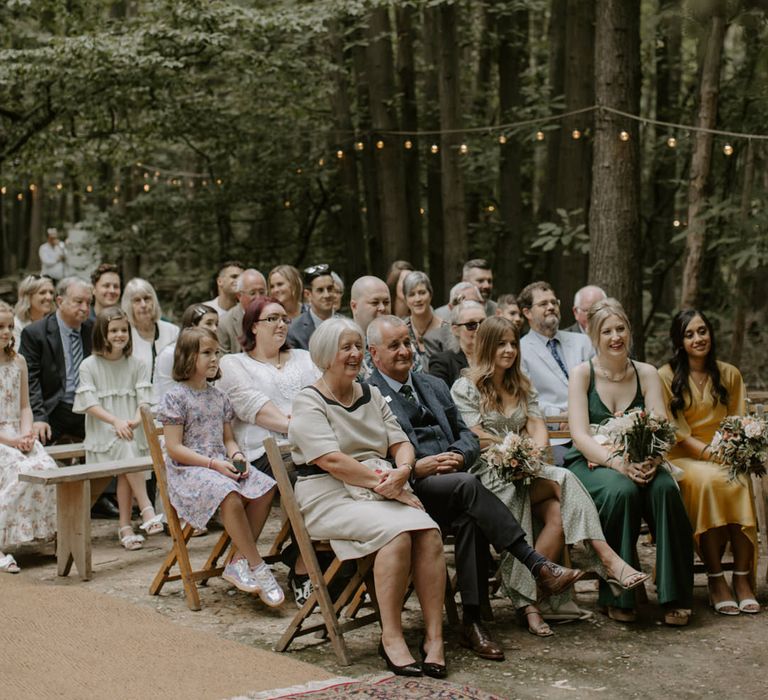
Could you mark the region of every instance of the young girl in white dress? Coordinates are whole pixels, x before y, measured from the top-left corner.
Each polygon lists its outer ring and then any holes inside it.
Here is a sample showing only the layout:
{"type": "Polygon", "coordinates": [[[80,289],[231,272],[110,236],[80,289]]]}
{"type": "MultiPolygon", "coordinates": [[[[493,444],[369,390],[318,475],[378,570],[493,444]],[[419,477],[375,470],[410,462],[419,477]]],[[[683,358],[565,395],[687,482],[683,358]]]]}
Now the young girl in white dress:
{"type": "Polygon", "coordinates": [[[206,328],[185,328],[178,337],[174,355],[173,378],[176,383],[164,396],[158,411],[158,419],[163,423],[167,454],[167,476],[169,497],[179,516],[197,529],[204,527],[218,508],[225,528],[238,552],[225,569],[221,577],[243,591],[256,594],[269,606],[278,606],[284,601],[284,594],[257,550],[257,541],[268,515],[276,483],[271,477],[249,466],[233,437],[232,424],[234,411],[228,398],[208,382],[219,378],[219,344],[216,335],[206,328]]]}
{"type": "Polygon", "coordinates": [[[55,491],[45,486],[18,481],[19,471],[33,471],[56,467],[55,462],[48,456],[40,442],[35,440],[32,433],[33,417],[29,402],[27,365],[23,357],[14,351],[14,311],[7,303],[0,301],[0,572],[16,573],[20,570],[13,556],[2,551],[8,546],[36,540],[50,539],[56,531],[56,512],[55,491]]]}
{"type": "MultiPolygon", "coordinates": [[[[127,459],[145,455],[148,451],[140,420],[139,405],[151,403],[152,391],[148,366],[132,356],[131,328],[126,315],[119,307],[108,307],[97,314],[93,330],[92,354],[81,363],[79,384],[76,391],[73,412],[86,414],[85,424],[86,434],[84,443],[87,463],[97,463],[127,459]]],[[[144,537],[134,532],[131,518],[134,497],[138,505],[142,521],[140,528],[149,536],[163,531],[162,516],[156,514],[146,491],[146,476],[144,472],[117,476],[117,497],[119,512],[119,524],[118,537],[122,546],[129,550],[142,549],[144,537]]]]}

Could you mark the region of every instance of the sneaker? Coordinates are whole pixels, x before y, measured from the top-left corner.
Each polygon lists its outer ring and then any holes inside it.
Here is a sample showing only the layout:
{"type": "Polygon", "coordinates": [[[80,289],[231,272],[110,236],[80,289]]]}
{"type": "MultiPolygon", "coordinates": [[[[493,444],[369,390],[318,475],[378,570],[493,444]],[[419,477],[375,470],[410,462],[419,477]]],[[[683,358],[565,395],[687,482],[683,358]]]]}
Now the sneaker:
{"type": "Polygon", "coordinates": [[[250,575],[256,583],[257,587],[256,591],[263,602],[271,607],[276,607],[282,604],[284,600],[284,593],[274,577],[270,569],[265,562],[263,562],[250,570],[250,575]]]}
{"type": "Polygon", "coordinates": [[[222,574],[222,578],[232,584],[240,590],[249,593],[255,593],[259,591],[261,587],[259,582],[254,575],[248,563],[247,559],[243,557],[235,561],[229,563],[225,568],[222,574]]]}
{"type": "Polygon", "coordinates": [[[307,574],[297,574],[292,571],[289,580],[295,601],[298,608],[302,608],[309,598],[312,592],[312,586],[310,578],[307,574]]]}

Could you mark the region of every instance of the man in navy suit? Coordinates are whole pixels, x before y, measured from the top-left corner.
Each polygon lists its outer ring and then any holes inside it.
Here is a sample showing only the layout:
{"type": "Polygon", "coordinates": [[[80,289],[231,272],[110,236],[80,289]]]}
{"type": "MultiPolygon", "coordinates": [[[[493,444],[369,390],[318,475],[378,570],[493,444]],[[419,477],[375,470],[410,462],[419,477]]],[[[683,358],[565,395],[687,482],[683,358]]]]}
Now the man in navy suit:
{"type": "Polygon", "coordinates": [[[30,402],[33,413],[33,432],[42,443],[55,442],[64,435],[80,440],[84,438],[84,416],[72,413],[75,392],[79,382],[79,365],[91,352],[92,321],[88,320],[92,295],[91,285],[75,276],[61,279],[57,286],[57,311],[25,327],[21,333],[20,350],[28,365],[30,402]]]}
{"type": "Polygon", "coordinates": [[[292,348],[308,350],[310,339],[316,327],[333,315],[333,308],[337,297],[331,270],[328,264],[317,264],[305,269],[303,276],[305,299],[310,307],[291,323],[287,337],[288,342],[292,348]]]}
{"type": "Polygon", "coordinates": [[[444,532],[452,532],[456,537],[455,552],[458,586],[462,598],[463,622],[460,633],[461,644],[483,658],[502,661],[505,653],[480,622],[480,604],[487,600],[488,542],[499,552],[508,551],[530,569],[545,594],[565,589],[581,576],[581,572],[561,567],[550,562],[527,544],[524,532],[508,508],[473,475],[466,471],[479,456],[479,441],[462,419],[444,382],[427,374],[411,372],[413,354],[408,328],[403,320],[393,316],[381,316],[372,320],[367,330],[367,341],[375,368],[367,382],[378,387],[415,449],[417,460],[410,471],[414,491],[444,532]]]}

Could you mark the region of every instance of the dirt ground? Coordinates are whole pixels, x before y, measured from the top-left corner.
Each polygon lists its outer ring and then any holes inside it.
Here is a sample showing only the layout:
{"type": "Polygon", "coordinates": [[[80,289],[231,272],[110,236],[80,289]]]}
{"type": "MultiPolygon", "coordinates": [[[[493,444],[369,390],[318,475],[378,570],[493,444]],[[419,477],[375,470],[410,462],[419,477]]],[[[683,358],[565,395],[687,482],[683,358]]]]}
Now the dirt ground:
{"type": "MultiPolygon", "coordinates": [[[[696,578],[694,615],[688,628],[675,629],[662,626],[652,584],[648,586],[649,604],[640,608],[640,621],[631,625],[615,623],[597,612],[597,597],[593,582],[579,583],[578,604],[595,614],[590,620],[555,627],[555,636],[546,639],[536,638],[517,625],[515,615],[504,598],[493,598],[494,622],[487,624],[505,648],[507,659],[503,662],[484,661],[459,647],[456,631],[446,627],[447,657],[451,682],[471,684],[509,699],[558,698],[723,698],[735,700],[767,697],[768,610],[757,616],[719,617],[707,607],[704,575],[696,578]]],[[[219,578],[201,590],[202,611],[190,612],[185,603],[180,583],[169,583],[156,598],[148,594],[148,587],[170,545],[170,539],[162,535],[151,537],[142,551],[128,553],[117,544],[115,520],[93,520],[93,580],[83,583],[74,571],[67,578],[57,577],[52,547],[22,550],[15,553],[23,570],[20,576],[54,586],[85,586],[156,610],[180,624],[212,632],[224,638],[263,649],[271,649],[296,609],[290,600],[279,610],[269,609],[254,597],[239,592],[219,578]]],[[[383,671],[383,663],[376,654],[378,626],[372,625],[345,635],[355,664],[347,668],[338,665],[330,645],[310,635],[296,641],[288,653],[338,675],[358,676],[383,671]]],[[[420,637],[420,617],[415,597],[409,601],[404,620],[407,638],[414,652],[420,637]]],[[[202,561],[219,533],[191,540],[192,561],[202,561]]],[[[643,543],[639,549],[645,571],[653,570],[654,547],[643,543]]],[[[270,543],[280,524],[275,509],[261,541],[270,543]]],[[[766,564],[763,558],[760,567],[761,581],[758,597],[764,604],[768,590],[764,581],[766,564]]],[[[275,565],[276,575],[288,594],[285,566],[275,565]]]]}

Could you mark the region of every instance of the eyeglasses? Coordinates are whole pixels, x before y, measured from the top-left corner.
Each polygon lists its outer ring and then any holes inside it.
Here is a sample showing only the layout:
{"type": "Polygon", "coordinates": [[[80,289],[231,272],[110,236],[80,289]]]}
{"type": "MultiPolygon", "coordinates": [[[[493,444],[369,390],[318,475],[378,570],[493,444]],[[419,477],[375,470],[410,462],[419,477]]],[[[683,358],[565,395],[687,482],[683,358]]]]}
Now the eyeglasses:
{"type": "Polygon", "coordinates": [[[331,274],[330,266],[326,263],[318,264],[303,269],[304,283],[308,284],[317,277],[331,274]]]}
{"type": "Polygon", "coordinates": [[[270,315],[262,319],[258,319],[255,323],[265,322],[274,325],[281,321],[286,325],[291,325],[292,319],[286,315],[270,315]]]}
{"type": "Polygon", "coordinates": [[[539,308],[544,309],[550,306],[556,307],[556,308],[560,307],[560,299],[548,299],[537,303],[533,304],[533,306],[539,308]]]}
{"type": "Polygon", "coordinates": [[[477,330],[483,321],[472,321],[464,323],[457,323],[452,325],[461,326],[465,327],[467,331],[473,332],[477,330]]]}

